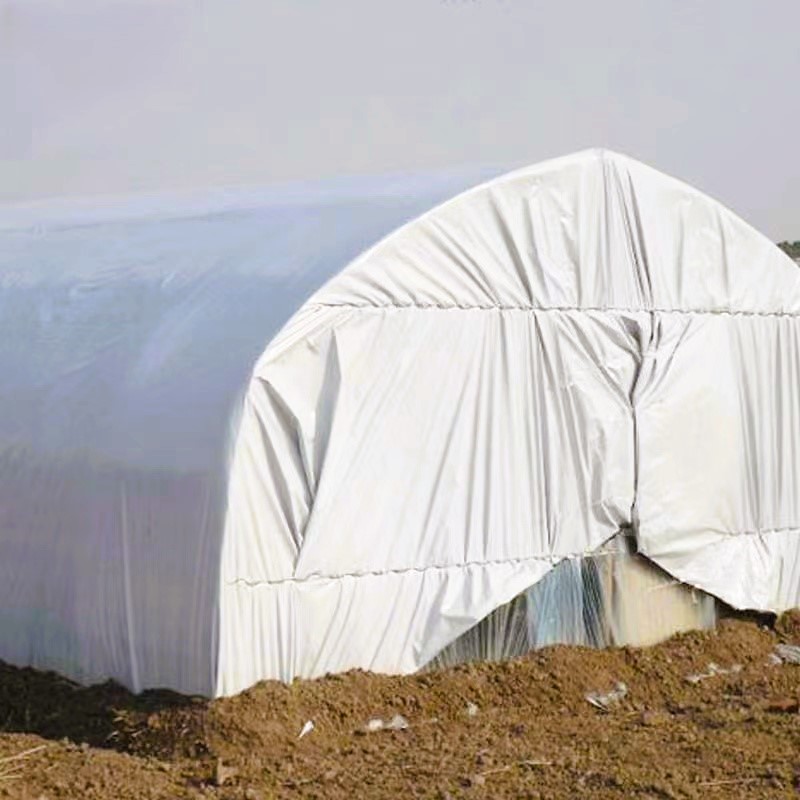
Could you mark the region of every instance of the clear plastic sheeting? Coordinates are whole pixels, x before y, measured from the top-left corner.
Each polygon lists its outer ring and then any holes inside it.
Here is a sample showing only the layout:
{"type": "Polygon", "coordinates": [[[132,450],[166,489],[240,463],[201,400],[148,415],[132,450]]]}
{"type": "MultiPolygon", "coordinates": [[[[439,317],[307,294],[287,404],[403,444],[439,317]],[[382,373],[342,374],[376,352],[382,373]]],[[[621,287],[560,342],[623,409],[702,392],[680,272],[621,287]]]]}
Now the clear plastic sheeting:
{"type": "Polygon", "coordinates": [[[427,666],[432,669],[475,661],[499,661],[520,656],[545,646],[561,644],[594,647],[651,645],[683,631],[714,628],[719,615],[719,603],[714,597],[677,581],[636,551],[634,538],[630,532],[621,532],[594,554],[562,561],[540,581],[491,613],[472,628],[442,650],[427,666]]]}

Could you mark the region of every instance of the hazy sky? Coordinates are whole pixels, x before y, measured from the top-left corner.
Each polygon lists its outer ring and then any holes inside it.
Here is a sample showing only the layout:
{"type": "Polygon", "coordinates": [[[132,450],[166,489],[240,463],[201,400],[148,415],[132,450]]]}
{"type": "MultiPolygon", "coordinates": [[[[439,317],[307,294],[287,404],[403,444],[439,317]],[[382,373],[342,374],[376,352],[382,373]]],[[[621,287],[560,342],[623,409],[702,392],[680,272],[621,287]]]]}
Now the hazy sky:
{"type": "Polygon", "coordinates": [[[251,0],[0,0],[0,202],[48,196],[266,183],[286,180],[496,163],[518,166],[595,145],[630,154],[709,192],[774,238],[800,238],[800,0],[325,0],[251,0]]]}

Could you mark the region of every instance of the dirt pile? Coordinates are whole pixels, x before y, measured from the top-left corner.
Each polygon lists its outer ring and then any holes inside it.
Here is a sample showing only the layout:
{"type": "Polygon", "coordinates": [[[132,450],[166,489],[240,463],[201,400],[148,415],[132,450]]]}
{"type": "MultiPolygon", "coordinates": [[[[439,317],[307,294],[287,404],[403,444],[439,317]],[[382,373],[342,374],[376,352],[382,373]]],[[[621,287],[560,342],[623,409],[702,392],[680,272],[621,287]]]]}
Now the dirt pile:
{"type": "Polygon", "coordinates": [[[800,665],[778,660],[774,650],[780,642],[800,643],[800,613],[779,618],[773,631],[751,622],[728,621],[715,632],[684,634],[653,648],[596,651],[567,647],[550,648],[507,663],[471,665],[407,677],[386,677],[357,672],[292,684],[262,683],[239,696],[210,703],[161,692],[134,697],[114,685],[81,689],[59,679],[28,670],[0,669],[0,797],[39,798],[226,798],[487,797],[800,797],[800,665]]]}

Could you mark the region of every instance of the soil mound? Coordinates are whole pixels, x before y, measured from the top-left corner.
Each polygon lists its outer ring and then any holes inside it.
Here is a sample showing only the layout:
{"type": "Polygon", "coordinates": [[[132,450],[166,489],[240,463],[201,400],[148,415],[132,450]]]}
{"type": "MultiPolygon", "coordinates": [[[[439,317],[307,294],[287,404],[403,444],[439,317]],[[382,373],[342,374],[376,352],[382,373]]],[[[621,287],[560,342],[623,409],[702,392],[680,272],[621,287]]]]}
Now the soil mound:
{"type": "Polygon", "coordinates": [[[798,797],[800,789],[800,666],[775,654],[779,644],[800,643],[800,611],[781,616],[772,628],[750,621],[724,621],[716,631],[680,635],[652,648],[596,650],[556,646],[501,664],[472,664],[403,678],[356,672],[286,685],[266,681],[236,697],[210,702],[161,691],[135,697],[112,683],[84,689],[54,676],[0,665],[0,798],[139,798],[208,797],[253,800],[281,797],[353,798],[558,797],[798,797]]]}

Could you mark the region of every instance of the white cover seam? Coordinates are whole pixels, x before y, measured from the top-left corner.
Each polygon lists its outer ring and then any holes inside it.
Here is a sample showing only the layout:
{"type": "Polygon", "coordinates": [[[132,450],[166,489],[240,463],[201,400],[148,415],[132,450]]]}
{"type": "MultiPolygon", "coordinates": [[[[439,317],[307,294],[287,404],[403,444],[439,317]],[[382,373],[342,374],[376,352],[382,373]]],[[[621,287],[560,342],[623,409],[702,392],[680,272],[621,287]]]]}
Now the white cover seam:
{"type": "Polygon", "coordinates": [[[623,313],[650,313],[692,315],[772,317],[783,317],[796,318],[800,317],[800,312],[776,312],[721,309],[696,309],[640,308],[573,306],[550,306],[474,305],[465,305],[455,304],[451,305],[414,303],[404,304],[389,303],[381,304],[359,303],[339,303],[313,302],[308,305],[323,308],[347,308],[365,310],[431,310],[454,311],[518,311],[530,313],[543,312],[623,313]]]}
{"type": "MultiPolygon", "coordinates": [[[[249,580],[245,578],[237,578],[225,582],[225,586],[236,586],[240,585],[248,587],[271,586],[287,584],[328,581],[338,581],[349,578],[375,577],[385,575],[399,575],[409,573],[424,573],[432,571],[459,570],[477,566],[486,567],[510,564],[522,564],[539,561],[549,562],[554,565],[564,560],[619,554],[619,549],[601,549],[565,554],[538,555],[505,559],[478,561],[470,561],[447,565],[429,565],[422,567],[406,567],[394,569],[375,570],[327,575],[314,574],[302,577],[293,576],[271,580],[249,580]]],[[[777,533],[800,532],[800,526],[747,531],[733,532],[717,531],[723,536],[729,538],[764,535],[777,533]]]]}

